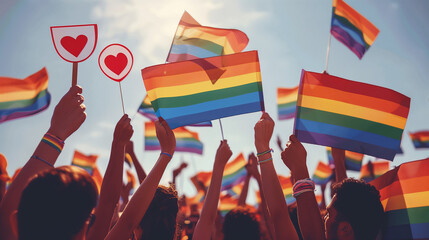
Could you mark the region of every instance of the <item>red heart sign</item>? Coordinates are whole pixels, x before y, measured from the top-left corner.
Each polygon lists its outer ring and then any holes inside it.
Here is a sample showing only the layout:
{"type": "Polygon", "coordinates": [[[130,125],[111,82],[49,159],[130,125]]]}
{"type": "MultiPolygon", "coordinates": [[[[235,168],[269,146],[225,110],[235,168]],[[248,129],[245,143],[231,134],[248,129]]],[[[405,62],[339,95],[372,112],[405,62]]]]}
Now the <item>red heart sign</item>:
{"type": "Polygon", "coordinates": [[[105,65],[113,72],[118,75],[120,75],[127,65],[128,64],[128,60],[125,54],[121,53],[118,53],[116,57],[112,55],[107,56],[104,61],[105,65]]]}
{"type": "Polygon", "coordinates": [[[66,36],[61,39],[61,45],[70,53],[76,57],[78,57],[84,48],[88,40],[88,38],[84,35],[79,35],[76,39],[70,36],[66,36]]]}

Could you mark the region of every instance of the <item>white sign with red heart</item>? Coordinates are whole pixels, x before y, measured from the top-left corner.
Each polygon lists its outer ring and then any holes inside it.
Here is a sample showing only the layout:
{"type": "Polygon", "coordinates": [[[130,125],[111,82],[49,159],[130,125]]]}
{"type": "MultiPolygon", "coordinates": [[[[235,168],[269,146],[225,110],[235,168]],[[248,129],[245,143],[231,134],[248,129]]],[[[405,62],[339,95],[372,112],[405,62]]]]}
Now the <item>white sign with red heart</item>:
{"type": "Polygon", "coordinates": [[[56,50],[60,57],[69,62],[75,62],[73,63],[81,62],[87,59],[93,52],[95,48],[97,41],[97,24],[89,24],[87,25],[81,25],[59,26],[55,26],[51,27],[51,34],[54,46],[56,50]]]}
{"type": "Polygon", "coordinates": [[[115,81],[121,82],[128,74],[131,70],[133,63],[133,56],[129,49],[124,46],[120,44],[111,44],[102,50],[99,56],[99,66],[105,75],[115,81]]]}

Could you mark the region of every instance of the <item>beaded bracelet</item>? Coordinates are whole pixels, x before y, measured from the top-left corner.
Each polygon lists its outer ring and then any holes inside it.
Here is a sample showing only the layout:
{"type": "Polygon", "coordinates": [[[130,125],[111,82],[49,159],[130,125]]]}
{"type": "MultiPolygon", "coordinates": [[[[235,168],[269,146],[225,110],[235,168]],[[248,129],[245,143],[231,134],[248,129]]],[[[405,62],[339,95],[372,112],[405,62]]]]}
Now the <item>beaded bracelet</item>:
{"type": "Polygon", "coordinates": [[[64,141],[63,141],[57,137],[49,133],[46,133],[42,139],[41,141],[47,144],[52,147],[60,153],[61,153],[62,150],[64,146],[64,141]]]}
{"type": "Polygon", "coordinates": [[[274,151],[271,147],[271,149],[264,151],[260,153],[257,153],[257,157],[259,157],[265,154],[272,152],[274,152],[274,151]]]}
{"type": "Polygon", "coordinates": [[[30,158],[33,158],[43,162],[44,163],[54,168],[54,165],[53,165],[47,161],[35,155],[34,155],[30,158]]]}
{"type": "Polygon", "coordinates": [[[161,152],[161,155],[165,155],[171,158],[172,158],[172,155],[168,153],[164,152],[161,152]]]}
{"type": "Polygon", "coordinates": [[[315,187],[315,185],[313,181],[311,179],[307,178],[308,179],[303,179],[299,180],[294,184],[293,189],[293,197],[295,197],[295,198],[305,192],[307,192],[314,191],[315,187]]]}
{"type": "Polygon", "coordinates": [[[261,165],[261,164],[272,160],[272,157],[269,158],[264,160],[258,161],[258,164],[261,165]]]}

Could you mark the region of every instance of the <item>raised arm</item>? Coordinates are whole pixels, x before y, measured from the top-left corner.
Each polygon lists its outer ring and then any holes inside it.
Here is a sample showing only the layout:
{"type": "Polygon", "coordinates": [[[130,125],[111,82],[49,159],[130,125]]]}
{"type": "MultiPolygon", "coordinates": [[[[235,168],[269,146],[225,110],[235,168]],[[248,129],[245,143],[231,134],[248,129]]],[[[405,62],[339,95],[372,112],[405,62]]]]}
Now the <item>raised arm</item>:
{"type": "Polygon", "coordinates": [[[147,175],[146,174],[142,166],[138,160],[136,155],[134,151],[133,143],[134,142],[130,141],[129,142],[126,146],[126,153],[128,153],[131,157],[133,164],[135,167],[139,181],[140,185],[143,182],[147,175]]]}
{"type": "Polygon", "coordinates": [[[78,86],[73,86],[62,98],[55,108],[51,121],[50,128],[44,136],[31,157],[24,166],[9,188],[0,205],[0,231],[2,235],[2,239],[14,239],[9,220],[10,214],[16,210],[20,201],[22,192],[25,187],[31,178],[39,172],[53,167],[64,145],[64,141],[74,132],[79,128],[86,118],[85,107],[83,103],[84,99],[82,95],[82,88],[78,86]]]}
{"type": "Polygon", "coordinates": [[[155,165],[143,182],[136,191],[126,207],[123,213],[116,224],[105,239],[111,240],[122,239],[129,239],[133,230],[136,228],[146,212],[153,198],[159,183],[164,172],[174,153],[176,145],[175,137],[173,132],[165,121],[161,117],[160,120],[155,122],[156,133],[161,146],[161,153],[155,165]]]}
{"type": "Polygon", "coordinates": [[[249,186],[251,175],[252,177],[251,170],[251,164],[250,157],[247,166],[246,164],[246,169],[247,173],[244,184],[239,197],[238,202],[238,206],[244,206],[246,205],[246,201],[248,193],[249,186]]]}
{"type": "MultiPolygon", "coordinates": [[[[314,189],[308,189],[300,193],[294,190],[294,196],[297,200],[298,214],[298,220],[302,235],[304,239],[324,239],[324,233],[323,224],[318,205],[315,196],[314,189]]],[[[306,158],[307,154],[304,147],[294,135],[290,135],[290,141],[287,145],[286,149],[282,152],[281,156],[285,164],[291,171],[292,175],[296,181],[294,187],[299,185],[301,181],[309,178],[308,170],[306,164],[306,158]]]]}
{"type": "Polygon", "coordinates": [[[335,166],[335,170],[336,182],[343,182],[341,181],[348,177],[347,176],[345,164],[345,150],[336,148],[332,148],[332,154],[334,161],[335,166]]]}
{"type": "Polygon", "coordinates": [[[198,240],[203,240],[210,239],[211,234],[216,218],[220,192],[223,174],[225,166],[232,154],[229,146],[226,140],[222,140],[216,154],[211,181],[201,214],[194,231],[193,239],[198,240]]]}
{"type": "Polygon", "coordinates": [[[133,129],[130,123],[131,119],[125,114],[118,122],[115,129],[114,134],[111,151],[110,159],[106,170],[101,188],[99,201],[95,211],[95,221],[88,234],[88,238],[98,240],[104,239],[108,232],[113,214],[119,200],[121,192],[122,184],[123,167],[125,154],[125,146],[129,141],[133,133],[133,129]]]}

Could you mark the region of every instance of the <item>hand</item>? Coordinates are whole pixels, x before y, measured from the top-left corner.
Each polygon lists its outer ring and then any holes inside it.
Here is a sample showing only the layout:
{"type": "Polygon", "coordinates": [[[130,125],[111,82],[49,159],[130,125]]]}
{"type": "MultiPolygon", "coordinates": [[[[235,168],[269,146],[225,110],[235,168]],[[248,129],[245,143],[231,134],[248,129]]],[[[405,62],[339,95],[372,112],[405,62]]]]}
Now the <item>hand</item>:
{"type": "Polygon", "coordinates": [[[130,123],[131,121],[127,114],[124,114],[120,120],[118,122],[115,128],[114,133],[113,142],[121,146],[124,146],[129,143],[131,136],[132,138],[133,132],[133,128],[130,123]]]}
{"type": "Polygon", "coordinates": [[[81,94],[83,89],[79,86],[72,86],[69,90],[62,98],[55,108],[53,115],[51,119],[51,125],[48,132],[56,136],[64,141],[81,126],[81,124],[85,121],[86,117],[84,101],[84,98],[81,94]]]}
{"type": "Polygon", "coordinates": [[[126,147],[125,152],[129,154],[134,153],[133,141],[130,140],[126,145],[126,147]]]}
{"type": "Polygon", "coordinates": [[[232,156],[232,152],[227,142],[227,140],[222,140],[218,148],[215,159],[215,165],[219,164],[220,166],[224,167],[228,161],[231,156],[232,156]]]}
{"type": "Polygon", "coordinates": [[[176,141],[174,133],[170,128],[165,120],[161,117],[160,116],[159,120],[155,121],[156,134],[161,146],[161,152],[164,152],[173,155],[176,147],[176,141]]]}
{"type": "Polygon", "coordinates": [[[268,113],[264,112],[260,119],[255,125],[254,129],[255,131],[255,146],[258,152],[262,152],[268,150],[269,148],[269,142],[271,138],[273,132],[274,126],[274,122],[271,118],[268,113]]]}
{"type": "Polygon", "coordinates": [[[246,169],[248,173],[249,174],[255,178],[257,179],[261,176],[260,175],[258,168],[258,164],[257,159],[254,153],[252,153],[248,155],[249,162],[246,166],[246,169]]]}
{"type": "Polygon", "coordinates": [[[306,171],[308,176],[308,174],[306,164],[306,158],[307,154],[305,149],[304,147],[297,138],[293,135],[291,135],[289,139],[290,139],[290,145],[288,142],[288,145],[285,150],[281,153],[281,157],[284,163],[292,172],[297,179],[296,180],[300,179],[299,175],[304,171],[306,171]]]}

